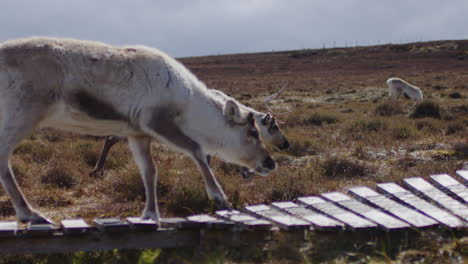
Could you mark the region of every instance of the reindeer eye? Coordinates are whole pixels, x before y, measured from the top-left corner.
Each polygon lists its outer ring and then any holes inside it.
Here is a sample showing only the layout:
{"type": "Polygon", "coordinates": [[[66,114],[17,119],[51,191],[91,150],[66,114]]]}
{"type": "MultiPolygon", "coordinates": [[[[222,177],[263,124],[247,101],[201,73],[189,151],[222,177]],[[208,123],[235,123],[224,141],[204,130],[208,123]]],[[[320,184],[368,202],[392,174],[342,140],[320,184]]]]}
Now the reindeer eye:
{"type": "Polygon", "coordinates": [[[257,130],[255,129],[251,129],[253,130],[249,130],[248,135],[256,139],[260,138],[259,137],[259,134],[257,130]]]}

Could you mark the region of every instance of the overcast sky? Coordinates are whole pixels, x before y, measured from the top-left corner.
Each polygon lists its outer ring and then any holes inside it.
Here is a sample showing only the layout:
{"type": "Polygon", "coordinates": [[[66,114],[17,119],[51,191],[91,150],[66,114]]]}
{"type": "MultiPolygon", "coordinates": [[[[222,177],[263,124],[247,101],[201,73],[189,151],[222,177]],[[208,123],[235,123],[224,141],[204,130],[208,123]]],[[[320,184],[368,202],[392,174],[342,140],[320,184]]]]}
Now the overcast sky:
{"type": "Polygon", "coordinates": [[[312,48],[339,46],[347,46],[449,39],[468,39],[468,0],[289,0],[112,0],[81,0],[77,1],[55,0],[12,0],[0,2],[0,41],[21,37],[40,36],[68,37],[101,41],[117,45],[142,44],[158,48],[176,57],[181,57],[235,53],[312,48]]]}

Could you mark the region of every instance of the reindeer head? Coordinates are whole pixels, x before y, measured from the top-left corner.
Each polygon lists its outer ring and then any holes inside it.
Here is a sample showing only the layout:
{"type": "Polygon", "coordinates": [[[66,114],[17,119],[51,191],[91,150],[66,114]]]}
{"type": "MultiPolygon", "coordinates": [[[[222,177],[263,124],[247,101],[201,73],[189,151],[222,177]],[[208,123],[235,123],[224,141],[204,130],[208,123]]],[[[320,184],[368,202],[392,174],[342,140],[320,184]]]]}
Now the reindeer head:
{"type": "Polygon", "coordinates": [[[267,175],[276,168],[276,165],[268,152],[261,139],[259,131],[257,127],[253,113],[245,110],[245,107],[239,107],[239,103],[233,100],[228,100],[225,104],[223,111],[224,116],[227,123],[227,128],[225,132],[223,143],[223,148],[221,158],[229,162],[232,162],[247,167],[252,170],[261,175],[267,175]]]}
{"type": "Polygon", "coordinates": [[[266,114],[262,114],[256,115],[256,118],[261,137],[263,141],[266,145],[274,146],[281,150],[289,148],[290,144],[282,132],[278,125],[277,119],[270,113],[266,114]]]}
{"type": "Polygon", "coordinates": [[[284,85],[280,90],[269,96],[264,99],[264,103],[269,112],[268,114],[261,114],[256,116],[257,122],[262,138],[267,145],[272,145],[276,147],[281,150],[289,148],[290,144],[285,137],[280,129],[278,125],[278,121],[274,115],[280,115],[289,113],[290,111],[279,113],[272,110],[268,105],[269,102],[274,100],[280,96],[286,89],[288,85],[284,85]]]}

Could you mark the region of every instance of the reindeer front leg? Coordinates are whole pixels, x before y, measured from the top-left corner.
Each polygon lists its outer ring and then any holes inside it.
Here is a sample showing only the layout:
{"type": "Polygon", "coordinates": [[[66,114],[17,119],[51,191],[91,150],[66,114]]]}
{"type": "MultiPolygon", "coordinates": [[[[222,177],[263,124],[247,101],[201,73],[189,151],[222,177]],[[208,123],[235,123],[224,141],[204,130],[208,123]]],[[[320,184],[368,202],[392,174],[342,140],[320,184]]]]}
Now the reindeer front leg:
{"type": "Polygon", "coordinates": [[[198,143],[188,136],[184,134],[174,122],[174,118],[170,115],[170,111],[164,111],[155,111],[154,115],[151,117],[144,129],[150,134],[172,145],[189,155],[194,161],[198,167],[202,175],[207,193],[209,199],[214,201],[217,207],[221,209],[227,209],[231,207],[224,192],[214,176],[209,166],[207,157],[198,143]]]}
{"type": "Polygon", "coordinates": [[[152,219],[158,223],[160,216],[157,203],[156,191],[157,183],[157,171],[152,159],[150,146],[151,138],[147,137],[128,137],[128,142],[133,155],[135,161],[140,171],[144,185],[145,191],[146,201],[145,206],[141,219],[152,219]]]}
{"type": "Polygon", "coordinates": [[[210,167],[207,159],[205,157],[207,156],[199,149],[193,153],[193,158],[195,162],[200,170],[205,184],[205,188],[209,199],[214,201],[217,208],[224,209],[231,209],[231,205],[228,201],[227,197],[215,177],[210,167]]]}

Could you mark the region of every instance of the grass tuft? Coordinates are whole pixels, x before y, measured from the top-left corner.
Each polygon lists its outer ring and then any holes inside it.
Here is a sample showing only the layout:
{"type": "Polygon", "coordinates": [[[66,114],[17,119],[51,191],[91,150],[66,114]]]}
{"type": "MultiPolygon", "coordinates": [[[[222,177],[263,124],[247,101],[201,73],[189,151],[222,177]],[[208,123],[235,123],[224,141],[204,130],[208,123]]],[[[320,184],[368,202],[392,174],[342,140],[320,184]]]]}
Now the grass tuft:
{"type": "Polygon", "coordinates": [[[463,122],[454,122],[456,123],[452,123],[447,126],[447,130],[446,131],[447,135],[451,135],[455,134],[459,132],[462,132],[466,130],[466,125],[463,124],[463,122]]]}
{"type": "Polygon", "coordinates": [[[463,159],[467,159],[468,157],[468,144],[466,143],[458,143],[454,145],[453,150],[455,151],[455,155],[463,159]]]}
{"type": "Polygon", "coordinates": [[[367,168],[358,161],[340,157],[332,156],[323,161],[322,166],[324,175],[330,178],[344,178],[361,177],[366,176],[367,168]]]}
{"type": "Polygon", "coordinates": [[[351,132],[358,133],[363,133],[361,132],[367,133],[374,132],[378,132],[387,130],[388,125],[385,121],[378,119],[372,119],[368,120],[362,120],[356,121],[352,124],[350,128],[351,132]]]}
{"type": "Polygon", "coordinates": [[[166,202],[169,210],[177,215],[185,216],[198,213],[207,212],[207,210],[214,208],[212,202],[208,198],[203,187],[199,184],[194,184],[190,185],[185,185],[180,188],[175,189],[170,200],[166,202]]]}
{"type": "Polygon", "coordinates": [[[415,132],[413,128],[408,126],[398,125],[400,126],[395,127],[391,129],[391,134],[394,139],[399,140],[403,140],[411,138],[415,136],[415,132]]]}
{"type": "Polygon", "coordinates": [[[53,167],[48,170],[45,174],[41,176],[41,182],[44,184],[49,185],[53,187],[67,189],[73,188],[77,183],[77,179],[76,181],[77,176],[70,170],[66,167],[62,166],[60,167],[53,167]]]}
{"type": "Polygon", "coordinates": [[[104,180],[104,187],[110,198],[111,198],[116,202],[123,202],[132,201],[137,199],[142,200],[145,198],[145,194],[144,185],[141,178],[140,173],[137,167],[132,162],[124,168],[120,170],[116,173],[111,173],[107,174],[104,180]]]}
{"type": "Polygon", "coordinates": [[[459,99],[463,98],[462,94],[458,92],[452,92],[454,93],[450,93],[449,96],[450,98],[455,99],[459,99]]]}
{"type": "Polygon", "coordinates": [[[47,161],[52,157],[53,153],[53,148],[36,142],[26,141],[17,146],[13,153],[21,156],[25,156],[32,161],[36,163],[43,163],[47,161]]]}
{"type": "Polygon", "coordinates": [[[413,112],[410,115],[411,118],[420,118],[429,117],[439,119],[441,118],[441,112],[439,104],[436,103],[428,100],[427,100],[417,105],[413,112]]]}
{"type": "Polygon", "coordinates": [[[396,115],[403,114],[403,112],[401,108],[397,105],[394,105],[389,102],[385,102],[378,105],[377,105],[374,111],[375,114],[381,116],[391,116],[396,115]]]}
{"type": "Polygon", "coordinates": [[[294,138],[290,139],[291,147],[284,152],[288,153],[288,154],[296,157],[300,157],[308,155],[314,155],[318,152],[317,151],[309,140],[298,140],[294,138]]]}
{"type": "Polygon", "coordinates": [[[339,120],[336,116],[324,113],[320,113],[316,112],[311,115],[304,118],[302,120],[301,124],[304,125],[313,125],[320,126],[323,124],[333,124],[338,122],[339,120]]]}

